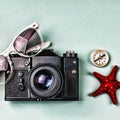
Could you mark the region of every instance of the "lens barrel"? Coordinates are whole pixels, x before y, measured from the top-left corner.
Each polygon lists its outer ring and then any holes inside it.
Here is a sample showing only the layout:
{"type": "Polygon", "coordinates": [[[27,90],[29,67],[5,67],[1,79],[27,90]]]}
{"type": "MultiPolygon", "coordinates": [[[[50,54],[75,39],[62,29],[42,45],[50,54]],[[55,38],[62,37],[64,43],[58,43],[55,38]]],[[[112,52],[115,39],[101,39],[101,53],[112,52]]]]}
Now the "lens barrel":
{"type": "Polygon", "coordinates": [[[30,73],[30,79],[29,77],[30,83],[30,87],[32,92],[36,95],[41,98],[48,98],[54,96],[56,96],[61,90],[63,83],[63,78],[60,70],[58,69],[54,66],[46,65],[37,65],[37,67],[33,68],[30,73]]]}

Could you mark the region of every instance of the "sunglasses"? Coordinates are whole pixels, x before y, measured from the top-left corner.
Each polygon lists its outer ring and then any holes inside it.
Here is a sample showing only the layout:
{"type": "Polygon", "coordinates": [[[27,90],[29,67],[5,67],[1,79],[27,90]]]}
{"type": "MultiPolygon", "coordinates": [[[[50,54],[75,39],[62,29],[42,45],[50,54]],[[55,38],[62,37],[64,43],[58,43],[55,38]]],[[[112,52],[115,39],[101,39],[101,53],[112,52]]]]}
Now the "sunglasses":
{"type": "MultiPolygon", "coordinates": [[[[30,25],[17,35],[11,44],[8,48],[9,49],[5,50],[2,54],[1,52],[0,59],[0,71],[8,71],[10,73],[8,78],[5,82],[5,83],[9,81],[11,79],[13,72],[13,66],[12,61],[10,57],[11,54],[17,54],[22,57],[26,57],[28,58],[36,56],[38,54],[44,49],[50,46],[50,42],[49,41],[45,42],[44,42],[41,34],[39,31],[39,35],[37,29],[38,31],[39,25],[36,23],[34,23],[30,25]]],[[[1,83],[3,83],[2,81],[1,83]]]]}

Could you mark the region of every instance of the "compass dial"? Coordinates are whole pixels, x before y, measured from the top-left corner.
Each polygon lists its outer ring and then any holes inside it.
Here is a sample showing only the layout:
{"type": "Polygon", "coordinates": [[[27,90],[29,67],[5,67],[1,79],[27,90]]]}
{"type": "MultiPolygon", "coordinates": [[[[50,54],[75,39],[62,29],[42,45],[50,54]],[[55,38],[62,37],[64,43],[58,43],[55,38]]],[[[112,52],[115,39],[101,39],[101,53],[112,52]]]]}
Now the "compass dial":
{"type": "Polygon", "coordinates": [[[96,50],[92,52],[91,56],[91,60],[94,65],[98,67],[103,67],[108,64],[109,60],[109,55],[107,51],[103,50],[96,50]]]}

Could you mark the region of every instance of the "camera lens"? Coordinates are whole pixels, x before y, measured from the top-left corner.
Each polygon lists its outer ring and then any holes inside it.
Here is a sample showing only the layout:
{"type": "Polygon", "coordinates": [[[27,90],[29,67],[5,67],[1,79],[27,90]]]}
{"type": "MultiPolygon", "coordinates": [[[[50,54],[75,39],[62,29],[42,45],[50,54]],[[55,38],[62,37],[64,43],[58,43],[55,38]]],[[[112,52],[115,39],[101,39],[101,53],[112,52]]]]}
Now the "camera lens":
{"type": "Polygon", "coordinates": [[[31,92],[35,95],[36,95],[41,98],[48,98],[54,96],[56,96],[61,90],[63,83],[63,78],[60,70],[58,69],[54,66],[47,65],[43,65],[39,66],[39,65],[35,67],[31,70],[30,75],[30,86],[31,92]]]}
{"type": "Polygon", "coordinates": [[[52,84],[54,80],[54,76],[52,75],[50,71],[46,70],[42,70],[40,71],[36,74],[34,78],[35,78],[34,82],[35,86],[39,89],[43,89],[44,90],[49,89],[49,88],[52,84]]]}

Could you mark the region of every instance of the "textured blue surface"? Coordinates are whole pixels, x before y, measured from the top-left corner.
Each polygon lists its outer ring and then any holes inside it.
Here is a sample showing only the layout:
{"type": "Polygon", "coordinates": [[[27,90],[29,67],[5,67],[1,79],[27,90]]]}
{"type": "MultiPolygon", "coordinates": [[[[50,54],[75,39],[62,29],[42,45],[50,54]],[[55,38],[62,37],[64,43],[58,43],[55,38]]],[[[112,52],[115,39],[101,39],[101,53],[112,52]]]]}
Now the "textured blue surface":
{"type": "MultiPolygon", "coordinates": [[[[83,100],[76,102],[14,102],[4,102],[4,85],[0,85],[0,120],[22,120],[20,119],[29,120],[37,119],[40,120],[94,120],[99,120],[103,119],[112,120],[119,120],[120,115],[120,103],[118,106],[114,106],[111,102],[108,96],[104,94],[96,98],[90,97],[87,95],[92,92],[99,86],[99,82],[95,78],[89,74],[90,72],[97,71],[102,74],[107,75],[110,71],[113,65],[118,64],[116,65],[120,66],[120,54],[119,56],[120,48],[120,13],[120,0],[57,0],[20,0],[11,0],[7,1],[3,0],[0,0],[0,50],[1,52],[7,48],[12,41],[15,36],[24,28],[33,22],[37,22],[41,25],[41,30],[45,40],[49,40],[53,43],[52,48],[54,48],[56,52],[60,54],[60,55],[67,50],[73,50],[78,52],[81,64],[80,65],[80,95],[83,100]],[[94,67],[89,61],[89,56],[90,52],[95,49],[104,49],[109,52],[111,57],[111,61],[107,67],[101,68],[94,67]]],[[[117,93],[119,104],[120,102],[120,92],[118,89],[117,93]]],[[[120,79],[120,69],[117,76],[118,81],[120,79]]]]}

